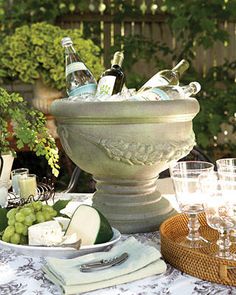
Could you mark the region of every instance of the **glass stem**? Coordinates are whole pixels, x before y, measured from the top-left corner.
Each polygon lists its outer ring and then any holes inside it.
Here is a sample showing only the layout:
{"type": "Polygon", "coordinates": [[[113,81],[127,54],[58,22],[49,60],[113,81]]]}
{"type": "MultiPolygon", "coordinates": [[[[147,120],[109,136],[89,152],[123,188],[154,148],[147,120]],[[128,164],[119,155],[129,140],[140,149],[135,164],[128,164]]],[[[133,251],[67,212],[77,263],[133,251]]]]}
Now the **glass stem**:
{"type": "Polygon", "coordinates": [[[232,244],[230,240],[230,235],[228,231],[226,230],[220,230],[220,235],[218,241],[217,239],[217,244],[219,248],[218,253],[218,257],[228,259],[231,257],[230,248],[231,244],[232,244]]]}
{"type": "Polygon", "coordinates": [[[189,214],[189,220],[188,224],[189,232],[187,238],[189,240],[193,242],[196,241],[200,240],[200,236],[199,231],[200,224],[198,220],[197,214],[193,213],[189,214]]]}

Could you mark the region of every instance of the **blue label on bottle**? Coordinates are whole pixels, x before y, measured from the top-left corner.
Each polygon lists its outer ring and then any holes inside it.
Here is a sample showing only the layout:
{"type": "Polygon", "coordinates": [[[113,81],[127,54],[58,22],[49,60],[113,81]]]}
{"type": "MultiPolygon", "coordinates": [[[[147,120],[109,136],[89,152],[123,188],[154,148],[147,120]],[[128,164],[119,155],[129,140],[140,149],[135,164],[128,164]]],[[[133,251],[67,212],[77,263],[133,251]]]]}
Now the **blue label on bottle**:
{"type": "Polygon", "coordinates": [[[87,84],[74,89],[73,90],[69,92],[69,96],[74,96],[81,95],[79,96],[86,95],[93,95],[95,94],[97,85],[94,83],[89,83],[91,84],[87,84]]]}
{"type": "Polygon", "coordinates": [[[152,88],[152,89],[148,91],[155,93],[157,96],[156,100],[170,100],[170,98],[168,94],[162,90],[158,88],[152,88]]]}

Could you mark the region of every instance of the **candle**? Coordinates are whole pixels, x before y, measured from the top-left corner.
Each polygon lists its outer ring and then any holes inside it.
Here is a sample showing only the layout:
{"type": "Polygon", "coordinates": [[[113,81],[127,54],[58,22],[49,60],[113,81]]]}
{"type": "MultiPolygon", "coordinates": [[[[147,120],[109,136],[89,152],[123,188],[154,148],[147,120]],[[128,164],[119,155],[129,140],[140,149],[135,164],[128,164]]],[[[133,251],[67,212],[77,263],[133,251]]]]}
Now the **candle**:
{"type": "Polygon", "coordinates": [[[20,169],[16,169],[11,172],[12,182],[12,189],[15,194],[19,195],[20,191],[19,193],[19,176],[23,175],[27,175],[29,173],[29,169],[25,168],[18,168],[20,169]]]}
{"type": "Polygon", "coordinates": [[[34,174],[30,174],[26,175],[23,175],[19,177],[19,183],[20,193],[20,197],[23,198],[27,199],[28,198],[36,195],[37,194],[37,190],[36,175],[34,174]]]}

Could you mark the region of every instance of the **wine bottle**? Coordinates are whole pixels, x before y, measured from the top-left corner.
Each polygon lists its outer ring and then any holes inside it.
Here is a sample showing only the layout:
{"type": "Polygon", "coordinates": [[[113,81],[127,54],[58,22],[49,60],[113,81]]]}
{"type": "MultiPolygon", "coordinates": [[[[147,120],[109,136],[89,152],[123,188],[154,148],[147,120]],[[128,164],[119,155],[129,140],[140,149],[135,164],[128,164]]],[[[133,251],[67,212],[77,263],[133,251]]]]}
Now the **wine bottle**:
{"type": "Polygon", "coordinates": [[[168,69],[162,70],[157,73],[142,86],[138,91],[138,92],[142,92],[150,88],[162,86],[167,85],[177,85],[179,84],[179,80],[182,74],[189,68],[189,64],[188,61],[183,59],[173,68],[172,69],[168,69]]]}
{"type": "Polygon", "coordinates": [[[164,86],[154,87],[140,93],[138,93],[130,98],[130,100],[137,101],[137,100],[142,101],[150,101],[169,100],[184,99],[188,98],[192,95],[193,95],[197,94],[200,90],[201,89],[201,85],[197,82],[192,82],[188,84],[190,85],[180,86],[176,85],[174,86],[168,85],[164,86]]]}
{"type": "Polygon", "coordinates": [[[67,37],[62,39],[62,45],[65,49],[66,76],[66,91],[69,96],[94,95],[96,91],[97,84],[95,79],[80,57],[77,53],[73,46],[71,38],[67,37]]]}
{"type": "Polygon", "coordinates": [[[117,51],[115,53],[111,63],[111,68],[106,70],[101,76],[99,81],[98,83],[96,95],[112,95],[121,92],[123,86],[125,81],[125,75],[121,67],[124,57],[123,52],[117,51]]]}

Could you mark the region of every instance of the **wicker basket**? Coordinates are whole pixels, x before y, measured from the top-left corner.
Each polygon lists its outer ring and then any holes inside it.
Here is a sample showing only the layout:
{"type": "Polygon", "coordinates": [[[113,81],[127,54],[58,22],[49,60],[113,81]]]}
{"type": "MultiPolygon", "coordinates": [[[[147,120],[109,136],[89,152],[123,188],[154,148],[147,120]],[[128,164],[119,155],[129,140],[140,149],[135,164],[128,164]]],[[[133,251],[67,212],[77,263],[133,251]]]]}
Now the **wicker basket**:
{"type": "MultiPolygon", "coordinates": [[[[187,228],[188,219],[185,214],[179,214],[174,216],[163,222],[160,228],[161,240],[161,251],[164,259],[176,268],[186,273],[199,278],[205,280],[222,284],[236,286],[236,261],[221,259],[214,256],[218,249],[217,245],[215,243],[218,238],[218,233],[207,225],[205,214],[199,214],[199,221],[201,225],[200,232],[202,236],[211,242],[208,247],[197,249],[192,249],[182,246],[180,242],[188,234],[188,226],[187,228]]],[[[236,246],[232,245],[232,252],[236,253],[236,246]]]]}

